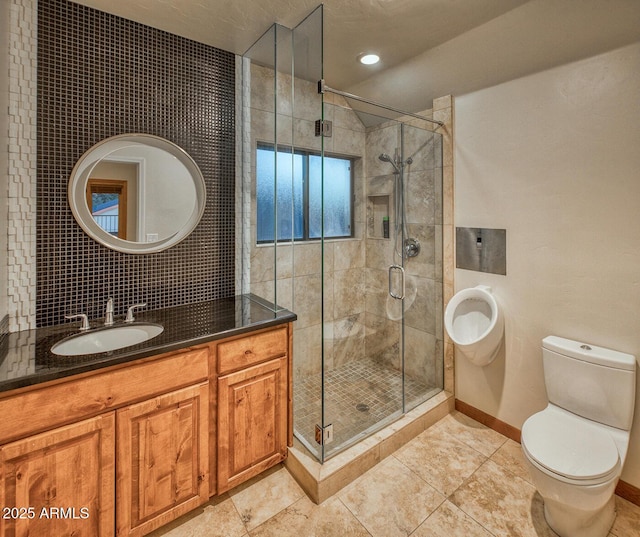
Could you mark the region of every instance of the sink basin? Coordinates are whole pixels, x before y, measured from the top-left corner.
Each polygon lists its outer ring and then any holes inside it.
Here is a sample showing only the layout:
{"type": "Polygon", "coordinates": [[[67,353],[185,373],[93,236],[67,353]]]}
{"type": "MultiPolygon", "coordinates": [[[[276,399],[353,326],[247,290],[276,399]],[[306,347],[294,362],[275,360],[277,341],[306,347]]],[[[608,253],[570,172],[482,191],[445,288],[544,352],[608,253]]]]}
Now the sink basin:
{"type": "Polygon", "coordinates": [[[51,353],[62,356],[76,356],[108,352],[141,343],[157,336],[163,332],[164,328],[160,325],[152,323],[132,323],[118,325],[106,328],[102,328],[70,336],[53,345],[51,349],[51,353]]]}

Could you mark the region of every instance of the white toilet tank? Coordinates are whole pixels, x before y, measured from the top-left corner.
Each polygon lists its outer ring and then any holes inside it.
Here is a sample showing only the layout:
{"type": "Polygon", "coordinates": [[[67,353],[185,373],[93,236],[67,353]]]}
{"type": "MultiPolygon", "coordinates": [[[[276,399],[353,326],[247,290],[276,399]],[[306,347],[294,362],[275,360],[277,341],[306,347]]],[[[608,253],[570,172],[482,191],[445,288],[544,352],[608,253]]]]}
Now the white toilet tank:
{"type": "Polygon", "coordinates": [[[636,358],[631,355],[554,336],[548,336],[543,341],[543,363],[546,386],[549,402],[573,413],[597,422],[624,430],[630,430],[632,422],[635,403],[636,369],[636,358]]]}

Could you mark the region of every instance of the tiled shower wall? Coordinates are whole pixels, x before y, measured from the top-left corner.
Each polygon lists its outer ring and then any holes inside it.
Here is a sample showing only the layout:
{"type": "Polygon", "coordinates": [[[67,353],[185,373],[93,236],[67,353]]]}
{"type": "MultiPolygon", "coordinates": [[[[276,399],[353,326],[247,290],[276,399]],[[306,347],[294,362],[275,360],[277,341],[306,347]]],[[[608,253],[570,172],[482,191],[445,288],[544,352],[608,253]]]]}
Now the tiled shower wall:
{"type": "Polygon", "coordinates": [[[86,312],[90,318],[103,317],[106,299],[113,296],[117,314],[133,303],[147,302],[149,310],[234,295],[235,289],[235,56],[227,52],[64,0],[40,0],[38,12],[38,57],[37,274],[36,320],[38,327],[59,324],[67,313],[86,312]],[[106,248],[89,238],[76,223],[67,204],[67,182],[74,164],[85,151],[104,138],[133,131],[156,135],[174,142],[188,152],[202,170],[207,188],[207,203],[201,223],[186,240],[164,252],[145,255],[124,254],[106,248]]]}
{"type": "MultiPolygon", "coordinates": [[[[323,246],[317,241],[278,244],[276,265],[273,245],[256,245],[256,180],[250,180],[246,187],[250,194],[245,213],[250,215],[248,241],[245,245],[250,253],[249,279],[252,292],[272,301],[277,287],[277,304],[295,311],[298,317],[294,332],[295,377],[319,374],[322,366],[321,354],[324,343],[325,364],[330,368],[364,357],[364,329],[361,322],[364,310],[365,265],[363,183],[362,156],[365,152],[365,128],[342,97],[325,94],[324,119],[333,122],[333,137],[323,139],[326,153],[354,157],[354,238],[348,239],[326,240],[323,246]],[[323,297],[325,341],[322,341],[323,297]]],[[[322,139],[315,136],[315,121],[323,114],[322,103],[315,83],[295,78],[295,99],[291,98],[291,76],[277,72],[277,84],[280,89],[277,98],[278,113],[274,116],[274,70],[252,64],[245,78],[250,80],[250,144],[245,150],[248,156],[255,155],[257,142],[273,143],[276,125],[279,144],[320,152],[322,139]]],[[[249,161],[251,176],[255,179],[255,162],[249,161]]]]}
{"type": "MultiPolygon", "coordinates": [[[[9,125],[8,114],[0,114],[0,230],[7,230],[8,224],[8,179],[7,175],[8,169],[8,143],[9,125]]],[[[7,280],[7,262],[6,255],[7,249],[8,233],[1,231],[0,236],[0,352],[9,327],[7,280]]],[[[0,80],[8,81],[9,49],[9,13],[10,5],[7,1],[0,4],[0,80]]],[[[9,89],[7,83],[3,83],[0,87],[0,110],[8,110],[9,89]]]]}
{"type": "MultiPolygon", "coordinates": [[[[401,369],[398,341],[403,340],[404,369],[407,375],[421,380],[431,387],[442,387],[442,355],[444,350],[442,318],[442,186],[442,136],[425,129],[425,121],[406,120],[402,126],[396,122],[389,122],[367,129],[366,180],[368,210],[372,216],[368,220],[366,250],[366,286],[365,345],[367,353],[395,369],[401,369]],[[396,223],[401,219],[395,212],[396,176],[391,165],[378,159],[381,154],[394,155],[403,146],[403,161],[412,160],[404,169],[404,215],[408,236],[419,241],[420,249],[418,256],[404,259],[406,298],[401,302],[392,298],[389,292],[388,272],[390,264],[401,263],[402,238],[396,236],[396,223]],[[374,200],[378,200],[389,216],[390,238],[383,238],[379,217],[374,216],[374,200]]],[[[430,117],[431,109],[422,113],[430,117]]]]}
{"type": "MultiPolygon", "coordinates": [[[[443,122],[443,127],[438,130],[442,135],[442,245],[443,267],[442,271],[443,293],[443,308],[447,305],[453,295],[454,283],[454,260],[455,256],[454,247],[454,160],[453,156],[454,142],[453,126],[454,122],[454,101],[451,95],[447,95],[433,100],[433,119],[443,122]]],[[[454,344],[444,330],[444,390],[454,394],[454,344]]]]}

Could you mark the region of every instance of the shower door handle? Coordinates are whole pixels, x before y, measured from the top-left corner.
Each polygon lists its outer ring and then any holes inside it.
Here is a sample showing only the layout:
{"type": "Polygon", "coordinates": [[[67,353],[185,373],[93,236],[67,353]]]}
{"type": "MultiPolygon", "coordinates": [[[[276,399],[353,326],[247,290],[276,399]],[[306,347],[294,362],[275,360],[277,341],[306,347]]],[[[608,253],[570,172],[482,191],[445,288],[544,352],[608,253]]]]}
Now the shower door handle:
{"type": "Polygon", "coordinates": [[[405,271],[403,267],[399,265],[391,265],[388,272],[389,278],[389,284],[388,282],[389,289],[389,293],[392,298],[400,300],[405,298],[405,271]],[[392,280],[392,276],[394,271],[399,271],[401,275],[402,291],[401,295],[397,295],[393,290],[392,280]]]}

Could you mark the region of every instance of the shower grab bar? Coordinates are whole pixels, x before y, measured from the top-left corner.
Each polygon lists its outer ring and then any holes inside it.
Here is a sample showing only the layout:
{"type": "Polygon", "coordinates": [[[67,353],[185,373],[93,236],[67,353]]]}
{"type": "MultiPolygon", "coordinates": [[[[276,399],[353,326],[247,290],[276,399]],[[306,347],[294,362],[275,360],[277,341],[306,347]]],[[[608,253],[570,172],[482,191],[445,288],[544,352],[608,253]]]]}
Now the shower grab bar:
{"type": "Polygon", "coordinates": [[[405,284],[405,271],[403,267],[399,265],[391,265],[388,272],[389,278],[389,284],[388,282],[390,296],[395,299],[401,300],[405,298],[405,293],[406,289],[405,284]],[[402,294],[400,295],[395,294],[392,289],[392,275],[395,270],[399,270],[401,275],[402,289],[402,294]]]}

